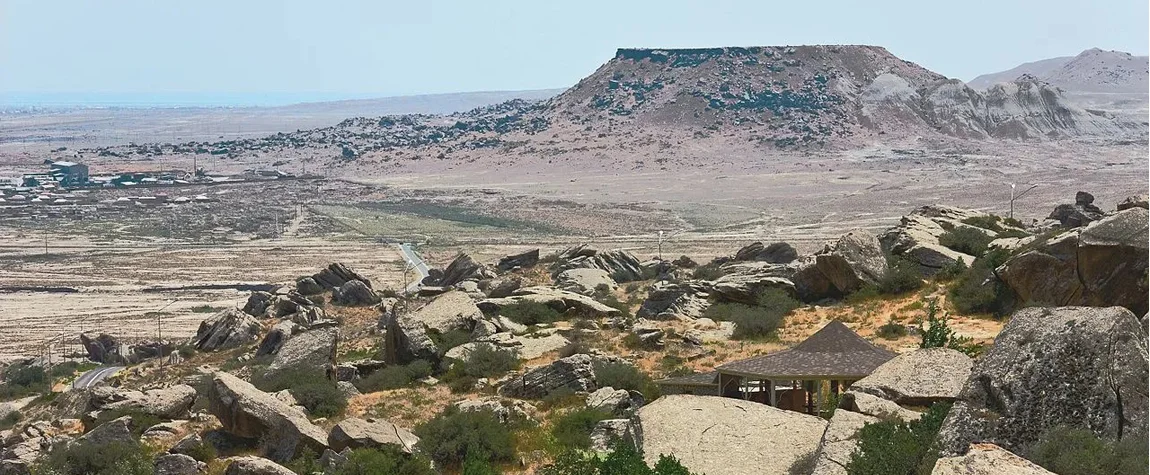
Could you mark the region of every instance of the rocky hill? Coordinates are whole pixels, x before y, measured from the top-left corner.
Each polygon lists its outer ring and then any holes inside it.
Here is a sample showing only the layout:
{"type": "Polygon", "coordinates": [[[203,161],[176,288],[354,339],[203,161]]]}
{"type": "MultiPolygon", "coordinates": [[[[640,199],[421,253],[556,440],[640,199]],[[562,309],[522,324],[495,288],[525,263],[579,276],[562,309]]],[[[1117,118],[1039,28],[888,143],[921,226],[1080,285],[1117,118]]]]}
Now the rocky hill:
{"type": "Polygon", "coordinates": [[[1023,75],[1030,75],[1057,87],[1069,92],[1110,93],[1129,93],[1146,94],[1150,85],[1150,56],[1136,56],[1121,51],[1107,51],[1092,47],[1075,56],[1052,58],[1024,64],[1006,71],[982,75],[970,81],[968,85],[976,89],[985,90],[999,83],[1010,82],[1023,75]]]}

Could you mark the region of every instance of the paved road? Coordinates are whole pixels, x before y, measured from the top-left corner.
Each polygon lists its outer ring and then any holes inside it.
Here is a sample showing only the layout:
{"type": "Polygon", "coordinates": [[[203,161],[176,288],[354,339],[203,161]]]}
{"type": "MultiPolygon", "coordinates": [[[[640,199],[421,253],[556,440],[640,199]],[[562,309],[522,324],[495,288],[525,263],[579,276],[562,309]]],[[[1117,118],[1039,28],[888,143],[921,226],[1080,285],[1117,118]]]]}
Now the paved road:
{"type": "Polygon", "coordinates": [[[429,268],[419,255],[414,251],[409,243],[397,244],[407,265],[411,265],[416,274],[414,282],[410,283],[405,291],[407,294],[418,290],[420,286],[420,282],[429,274],[429,268]]]}
{"type": "Polygon", "coordinates": [[[85,389],[90,388],[123,369],[123,366],[105,366],[88,371],[80,375],[73,383],[73,388],[80,389],[85,389]]]}

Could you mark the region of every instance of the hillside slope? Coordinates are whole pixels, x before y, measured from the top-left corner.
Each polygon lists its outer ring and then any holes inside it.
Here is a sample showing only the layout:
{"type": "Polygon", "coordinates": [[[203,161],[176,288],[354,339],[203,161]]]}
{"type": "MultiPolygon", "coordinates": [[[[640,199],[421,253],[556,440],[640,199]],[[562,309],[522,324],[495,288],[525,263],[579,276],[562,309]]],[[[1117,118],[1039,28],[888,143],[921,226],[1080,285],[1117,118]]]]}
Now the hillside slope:
{"type": "Polygon", "coordinates": [[[1121,51],[1107,51],[1095,48],[1084,51],[1076,56],[1058,57],[1023,64],[1006,71],[981,75],[970,81],[967,85],[980,90],[986,90],[996,84],[1012,81],[1023,75],[1030,75],[1068,92],[1095,93],[1121,93],[1146,94],[1150,85],[1150,56],[1136,56],[1121,51]]]}

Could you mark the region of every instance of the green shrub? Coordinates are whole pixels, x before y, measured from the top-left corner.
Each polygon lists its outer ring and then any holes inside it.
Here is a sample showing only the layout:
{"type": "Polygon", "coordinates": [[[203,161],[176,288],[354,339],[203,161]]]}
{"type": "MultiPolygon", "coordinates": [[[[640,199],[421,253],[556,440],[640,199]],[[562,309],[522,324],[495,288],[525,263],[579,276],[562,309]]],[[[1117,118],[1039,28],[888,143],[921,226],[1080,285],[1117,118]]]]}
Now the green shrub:
{"type": "Polygon", "coordinates": [[[286,370],[271,375],[255,373],[252,377],[252,383],[258,388],[267,392],[274,392],[286,389],[290,390],[293,397],[312,415],[316,417],[331,417],[341,414],[347,407],[347,398],[334,381],[327,379],[325,375],[315,370],[286,370]]]}
{"type": "Polygon", "coordinates": [[[602,420],[611,418],[611,413],[586,406],[567,412],[558,418],[552,426],[551,431],[552,435],[559,444],[566,448],[589,449],[591,445],[590,436],[597,423],[602,420]]]}
{"type": "Polygon", "coordinates": [[[757,300],[757,305],[749,305],[738,303],[718,303],[713,305],[705,312],[705,316],[714,320],[723,321],[735,322],[734,339],[768,338],[774,336],[777,329],[781,327],[785,316],[799,307],[800,303],[780,289],[766,289],[757,300]]]}
{"type": "Polygon", "coordinates": [[[51,382],[49,376],[42,367],[29,365],[12,365],[3,372],[3,384],[0,384],[0,400],[14,399],[37,393],[44,393],[49,392],[51,382]]]}
{"type": "Polygon", "coordinates": [[[953,262],[945,265],[934,275],[935,280],[945,282],[951,281],[963,275],[968,269],[968,267],[963,259],[958,259],[953,262]]]}
{"type": "Polygon", "coordinates": [[[1002,218],[1003,222],[1008,225],[1017,228],[1025,228],[1025,226],[1022,222],[1017,219],[1009,217],[1002,218]]]}
{"type": "Polygon", "coordinates": [[[694,279],[712,281],[717,279],[725,275],[724,272],[720,270],[720,263],[713,261],[710,263],[696,267],[692,272],[692,276],[694,279]]]}
{"type": "Polygon", "coordinates": [[[154,474],[153,461],[154,451],[146,446],[138,443],[113,442],[106,444],[83,443],[59,445],[34,467],[33,473],[37,475],[150,475],[154,474]]]}
{"type": "Polygon", "coordinates": [[[50,371],[50,376],[53,378],[61,378],[73,376],[81,365],[74,361],[66,361],[66,362],[53,366],[50,371]]]}
{"type": "Polygon", "coordinates": [[[195,355],[196,350],[193,345],[182,345],[178,347],[177,351],[180,357],[186,360],[190,358],[195,355]]]}
{"type": "Polygon", "coordinates": [[[622,362],[606,362],[596,361],[593,365],[593,370],[600,387],[612,387],[616,389],[634,390],[642,393],[646,401],[652,401],[658,398],[660,394],[660,389],[649,376],[630,364],[622,362]]]}
{"type": "MultiPolygon", "coordinates": [[[[406,475],[433,475],[437,473],[431,467],[430,461],[424,456],[417,454],[405,454],[394,446],[388,445],[378,449],[371,449],[365,448],[353,449],[346,463],[334,470],[326,471],[320,470],[318,471],[330,475],[372,475],[383,474],[406,475]]],[[[300,473],[312,473],[310,472],[296,472],[300,473]]]]}
{"type": "Polygon", "coordinates": [[[190,311],[194,313],[215,313],[225,309],[224,307],[214,307],[210,305],[205,304],[191,307],[190,311]]]}
{"type": "Polygon", "coordinates": [[[131,429],[133,434],[138,437],[147,429],[163,422],[160,417],[134,409],[114,409],[100,412],[96,419],[95,427],[125,416],[131,416],[131,429]]]}
{"type": "Polygon", "coordinates": [[[461,475],[500,475],[499,471],[492,467],[491,463],[477,456],[468,456],[465,460],[463,464],[461,475]]]}
{"type": "Polygon", "coordinates": [[[288,469],[297,474],[301,474],[324,473],[324,468],[319,464],[318,456],[312,448],[304,446],[298,453],[295,458],[284,465],[288,469]]]}
{"type": "Polygon", "coordinates": [[[553,464],[540,470],[540,475],[692,475],[674,456],[661,455],[653,468],[645,463],[642,453],[635,448],[633,444],[625,441],[616,441],[613,445],[610,453],[604,457],[599,457],[578,449],[570,449],[557,456],[553,464]]]}
{"type": "Polygon", "coordinates": [[[512,432],[508,426],[500,422],[498,417],[490,411],[460,411],[452,405],[430,420],[416,427],[414,432],[420,439],[418,446],[420,451],[442,466],[456,469],[470,455],[488,462],[510,462],[514,456],[514,442],[512,432]]]}
{"type": "Polygon", "coordinates": [[[458,328],[442,333],[433,330],[428,332],[428,335],[436,345],[440,352],[439,356],[442,357],[445,352],[453,348],[463,344],[469,342],[471,338],[471,332],[458,328]]]}
{"type": "Polygon", "coordinates": [[[950,408],[950,403],[935,403],[920,419],[906,423],[892,419],[867,424],[857,433],[858,445],[846,467],[848,475],[915,475],[919,473],[929,473],[937,459],[937,452],[932,446],[940,427],[950,408]]]}
{"type": "Polygon", "coordinates": [[[878,293],[885,295],[898,295],[908,293],[920,289],[923,285],[923,278],[916,264],[906,259],[898,258],[888,259],[889,265],[887,271],[877,285],[878,293]]]}
{"type": "Polygon", "coordinates": [[[967,227],[957,227],[942,234],[939,238],[940,244],[955,251],[974,256],[980,256],[986,251],[989,243],[994,239],[983,232],[973,228],[967,227]]]}
{"type": "Polygon", "coordinates": [[[989,313],[997,317],[1004,316],[1010,312],[1014,304],[1014,298],[1012,293],[994,274],[994,269],[1003,264],[1010,256],[1009,251],[995,249],[989,251],[983,256],[976,259],[972,264],[957,280],[951,287],[948,293],[949,299],[958,311],[964,314],[989,313]]]}
{"type": "Polygon", "coordinates": [[[0,418],[0,430],[5,430],[11,428],[21,420],[23,416],[18,410],[14,410],[9,412],[2,418],[0,418]]]}
{"type": "Polygon", "coordinates": [[[464,392],[472,389],[479,378],[493,378],[501,376],[512,370],[517,369],[520,365],[519,358],[512,351],[500,349],[492,345],[480,344],[468,353],[466,360],[455,362],[443,376],[443,380],[447,383],[453,392],[464,392]]]}
{"type": "Polygon", "coordinates": [[[876,299],[881,296],[877,285],[873,284],[866,284],[850,294],[844,299],[846,303],[853,305],[876,299]]]}
{"type": "Polygon", "coordinates": [[[629,319],[633,317],[630,307],[627,303],[620,301],[613,295],[606,295],[597,299],[601,303],[620,311],[622,317],[629,319]]]}
{"type": "Polygon", "coordinates": [[[876,332],[876,335],[883,339],[892,340],[896,340],[907,335],[907,330],[905,326],[894,321],[890,320],[885,324],[879,327],[876,332]]]}
{"type": "Polygon", "coordinates": [[[1128,437],[1118,442],[1114,442],[1100,439],[1089,430],[1064,427],[1051,428],[1040,436],[1039,440],[1027,449],[1025,454],[1028,459],[1047,469],[1060,475],[1145,475],[1149,464],[1147,438],[1143,436],[1128,437]]]}
{"type": "Polygon", "coordinates": [[[949,326],[949,318],[945,315],[939,316],[940,309],[936,299],[930,299],[927,308],[927,317],[921,330],[920,348],[928,348],[941,347],[954,349],[962,352],[972,357],[978,356],[981,352],[981,347],[972,343],[970,338],[957,335],[949,326]]]}
{"type": "Polygon", "coordinates": [[[515,322],[526,325],[533,325],[545,323],[552,323],[561,319],[561,313],[543,303],[525,300],[504,306],[499,310],[499,314],[515,322]]]}
{"type": "Polygon", "coordinates": [[[995,215],[983,215],[981,216],[975,216],[964,219],[961,222],[965,224],[996,232],[1000,231],[1002,228],[999,224],[1000,217],[995,215]]]}
{"type": "Polygon", "coordinates": [[[217,450],[214,445],[207,441],[202,440],[197,444],[187,448],[184,453],[189,456],[198,461],[206,463],[216,459],[218,456],[217,450]]]}
{"type": "Polygon", "coordinates": [[[408,387],[432,374],[433,370],[431,363],[423,360],[416,360],[406,365],[393,365],[378,370],[358,380],[354,383],[359,390],[366,393],[408,387]]]}

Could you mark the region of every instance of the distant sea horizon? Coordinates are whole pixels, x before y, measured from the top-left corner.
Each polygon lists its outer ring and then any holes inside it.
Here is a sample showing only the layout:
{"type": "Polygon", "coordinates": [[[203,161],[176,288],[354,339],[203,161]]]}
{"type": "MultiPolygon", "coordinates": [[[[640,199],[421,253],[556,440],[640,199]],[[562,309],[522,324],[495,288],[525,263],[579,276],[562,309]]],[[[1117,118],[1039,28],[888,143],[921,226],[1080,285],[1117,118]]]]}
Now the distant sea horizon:
{"type": "Polygon", "coordinates": [[[0,92],[0,107],[7,108],[168,108],[191,107],[272,107],[306,103],[396,97],[396,95],[363,93],[286,93],[282,92],[264,93],[223,93],[200,92],[149,93],[27,92],[0,92]]]}

